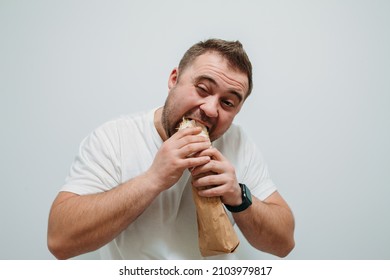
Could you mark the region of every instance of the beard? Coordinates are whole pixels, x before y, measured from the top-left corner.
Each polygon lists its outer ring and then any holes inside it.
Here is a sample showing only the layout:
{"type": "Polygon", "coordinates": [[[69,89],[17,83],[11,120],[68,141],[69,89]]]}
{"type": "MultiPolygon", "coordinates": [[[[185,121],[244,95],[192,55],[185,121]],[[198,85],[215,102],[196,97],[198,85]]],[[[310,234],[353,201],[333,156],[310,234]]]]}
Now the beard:
{"type": "Polygon", "coordinates": [[[215,134],[217,124],[216,120],[209,117],[198,107],[194,107],[188,111],[180,113],[180,108],[182,104],[178,104],[175,101],[179,95],[175,86],[170,91],[166,100],[164,106],[162,110],[161,121],[164,131],[166,134],[167,138],[169,138],[178,131],[179,126],[183,119],[184,118],[199,120],[203,122],[207,127],[208,131],[211,141],[213,141],[220,137],[227,129],[221,133],[221,132],[215,134]]]}
{"type": "Polygon", "coordinates": [[[175,87],[170,91],[166,100],[162,111],[161,120],[162,125],[165,132],[168,138],[169,138],[176,132],[178,127],[178,123],[181,118],[180,115],[176,121],[174,118],[175,110],[175,106],[177,110],[177,105],[173,104],[172,96],[174,95],[175,87]]]}
{"type": "Polygon", "coordinates": [[[161,118],[161,122],[164,130],[168,138],[169,138],[175,133],[173,132],[171,126],[172,128],[171,121],[169,120],[169,116],[171,115],[171,109],[168,105],[168,99],[167,99],[164,105],[161,118]]]}
{"type": "Polygon", "coordinates": [[[204,116],[199,109],[191,110],[182,115],[175,116],[175,108],[177,109],[177,106],[175,107],[175,104],[171,104],[169,97],[166,101],[164,106],[162,110],[161,121],[164,130],[168,138],[169,138],[178,131],[180,124],[184,118],[188,119],[201,120],[205,123],[208,124],[207,129],[208,133],[210,133],[210,137],[213,130],[211,129],[212,125],[212,121],[208,118],[204,116]]]}

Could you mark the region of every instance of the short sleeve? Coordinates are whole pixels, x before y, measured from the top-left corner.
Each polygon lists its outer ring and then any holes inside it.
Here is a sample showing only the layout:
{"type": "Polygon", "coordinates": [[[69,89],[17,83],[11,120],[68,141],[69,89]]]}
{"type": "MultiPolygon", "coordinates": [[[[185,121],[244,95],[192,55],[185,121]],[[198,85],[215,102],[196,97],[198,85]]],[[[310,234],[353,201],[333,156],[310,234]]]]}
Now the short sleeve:
{"type": "Polygon", "coordinates": [[[242,170],[242,183],[246,184],[254,195],[261,200],[265,199],[270,195],[277,190],[275,185],[270,176],[267,165],[261,153],[257,147],[252,140],[246,137],[245,144],[244,156],[246,163],[246,170],[242,170]]]}
{"type": "Polygon", "coordinates": [[[113,188],[119,184],[121,180],[121,170],[119,138],[118,131],[113,120],[101,126],[84,139],[80,145],[79,152],[74,161],[71,167],[69,174],[66,179],[65,185],[61,189],[61,191],[69,191],[80,195],[96,193],[107,191],[113,188]]]}

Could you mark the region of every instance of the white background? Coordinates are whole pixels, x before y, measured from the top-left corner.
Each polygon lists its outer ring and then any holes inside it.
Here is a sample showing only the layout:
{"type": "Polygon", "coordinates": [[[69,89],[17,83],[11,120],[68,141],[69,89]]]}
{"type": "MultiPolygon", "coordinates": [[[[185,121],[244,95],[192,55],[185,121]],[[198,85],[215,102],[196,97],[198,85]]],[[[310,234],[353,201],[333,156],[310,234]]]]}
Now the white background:
{"type": "MultiPolygon", "coordinates": [[[[162,105],[166,97],[168,75],[189,46],[201,40],[213,37],[242,41],[254,64],[254,90],[236,121],[243,125],[258,144],[266,159],[273,179],[292,208],[296,219],[296,248],[286,259],[390,259],[390,205],[388,201],[390,196],[390,120],[390,1],[275,1],[226,0],[168,1],[110,1],[0,0],[0,128],[1,134],[0,157],[0,259],[54,259],[46,247],[47,216],[53,199],[63,183],[81,140],[101,123],[118,116],[162,105]]],[[[255,251],[243,241],[238,253],[246,259],[273,259],[270,255],[255,251]]],[[[77,258],[97,259],[98,253],[91,253],[77,258]]]]}

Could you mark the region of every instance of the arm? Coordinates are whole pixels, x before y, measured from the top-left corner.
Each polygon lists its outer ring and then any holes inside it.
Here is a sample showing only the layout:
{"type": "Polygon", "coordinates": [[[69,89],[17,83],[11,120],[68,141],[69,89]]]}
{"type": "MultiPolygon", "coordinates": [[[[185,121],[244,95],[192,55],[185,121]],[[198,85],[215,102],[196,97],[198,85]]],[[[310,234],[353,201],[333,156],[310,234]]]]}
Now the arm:
{"type": "Polygon", "coordinates": [[[152,202],[161,192],[169,188],[177,182],[185,169],[190,168],[207,163],[211,159],[207,156],[195,158],[188,157],[191,153],[196,153],[210,146],[210,142],[203,137],[195,135],[200,132],[200,128],[190,128],[177,133],[165,142],[158,152],[150,168],[144,173],[106,192],[82,196],[67,192],[61,192],[53,203],[49,217],[48,232],[48,246],[50,250],[57,258],[64,259],[68,258],[97,249],[109,242],[130,225],[152,202]]]}
{"type": "MultiPolygon", "coordinates": [[[[260,250],[282,257],[287,256],[294,246],[294,219],[292,213],[287,204],[277,191],[275,192],[264,201],[262,201],[253,196],[253,203],[250,207],[243,211],[238,213],[233,213],[233,217],[242,232],[251,245],[260,250]]],[[[233,206],[242,204],[241,191],[236,176],[234,167],[230,163],[217,149],[211,148],[199,154],[203,156],[208,155],[213,159],[210,162],[202,166],[197,167],[192,171],[194,187],[216,186],[206,190],[199,191],[199,194],[206,197],[220,196],[223,203],[233,206]]]]}
{"type": "Polygon", "coordinates": [[[275,192],[263,202],[253,196],[253,203],[250,207],[243,211],[238,213],[233,213],[233,216],[238,226],[246,238],[252,246],[262,251],[276,255],[280,257],[284,257],[288,255],[294,247],[294,219],[292,213],[287,204],[277,191],[275,192]]]}
{"type": "Polygon", "coordinates": [[[140,215],[161,191],[159,187],[151,180],[149,176],[145,173],[107,192],[89,195],[78,195],[67,192],[60,192],[53,203],[49,217],[48,236],[48,246],[50,251],[59,259],[65,259],[98,249],[113,239],[140,215]]]}

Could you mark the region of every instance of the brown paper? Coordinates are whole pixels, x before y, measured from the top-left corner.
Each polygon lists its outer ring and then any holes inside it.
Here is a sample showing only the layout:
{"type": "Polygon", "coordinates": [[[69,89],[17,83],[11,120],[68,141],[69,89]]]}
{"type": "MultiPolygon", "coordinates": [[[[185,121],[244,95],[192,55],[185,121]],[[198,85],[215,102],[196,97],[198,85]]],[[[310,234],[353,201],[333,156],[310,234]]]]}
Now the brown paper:
{"type": "Polygon", "coordinates": [[[196,207],[197,215],[199,248],[202,256],[206,257],[215,255],[231,253],[235,251],[239,244],[239,240],[235,231],[226,213],[221,201],[220,197],[202,197],[197,194],[197,189],[193,187],[193,197],[196,207]]]}

